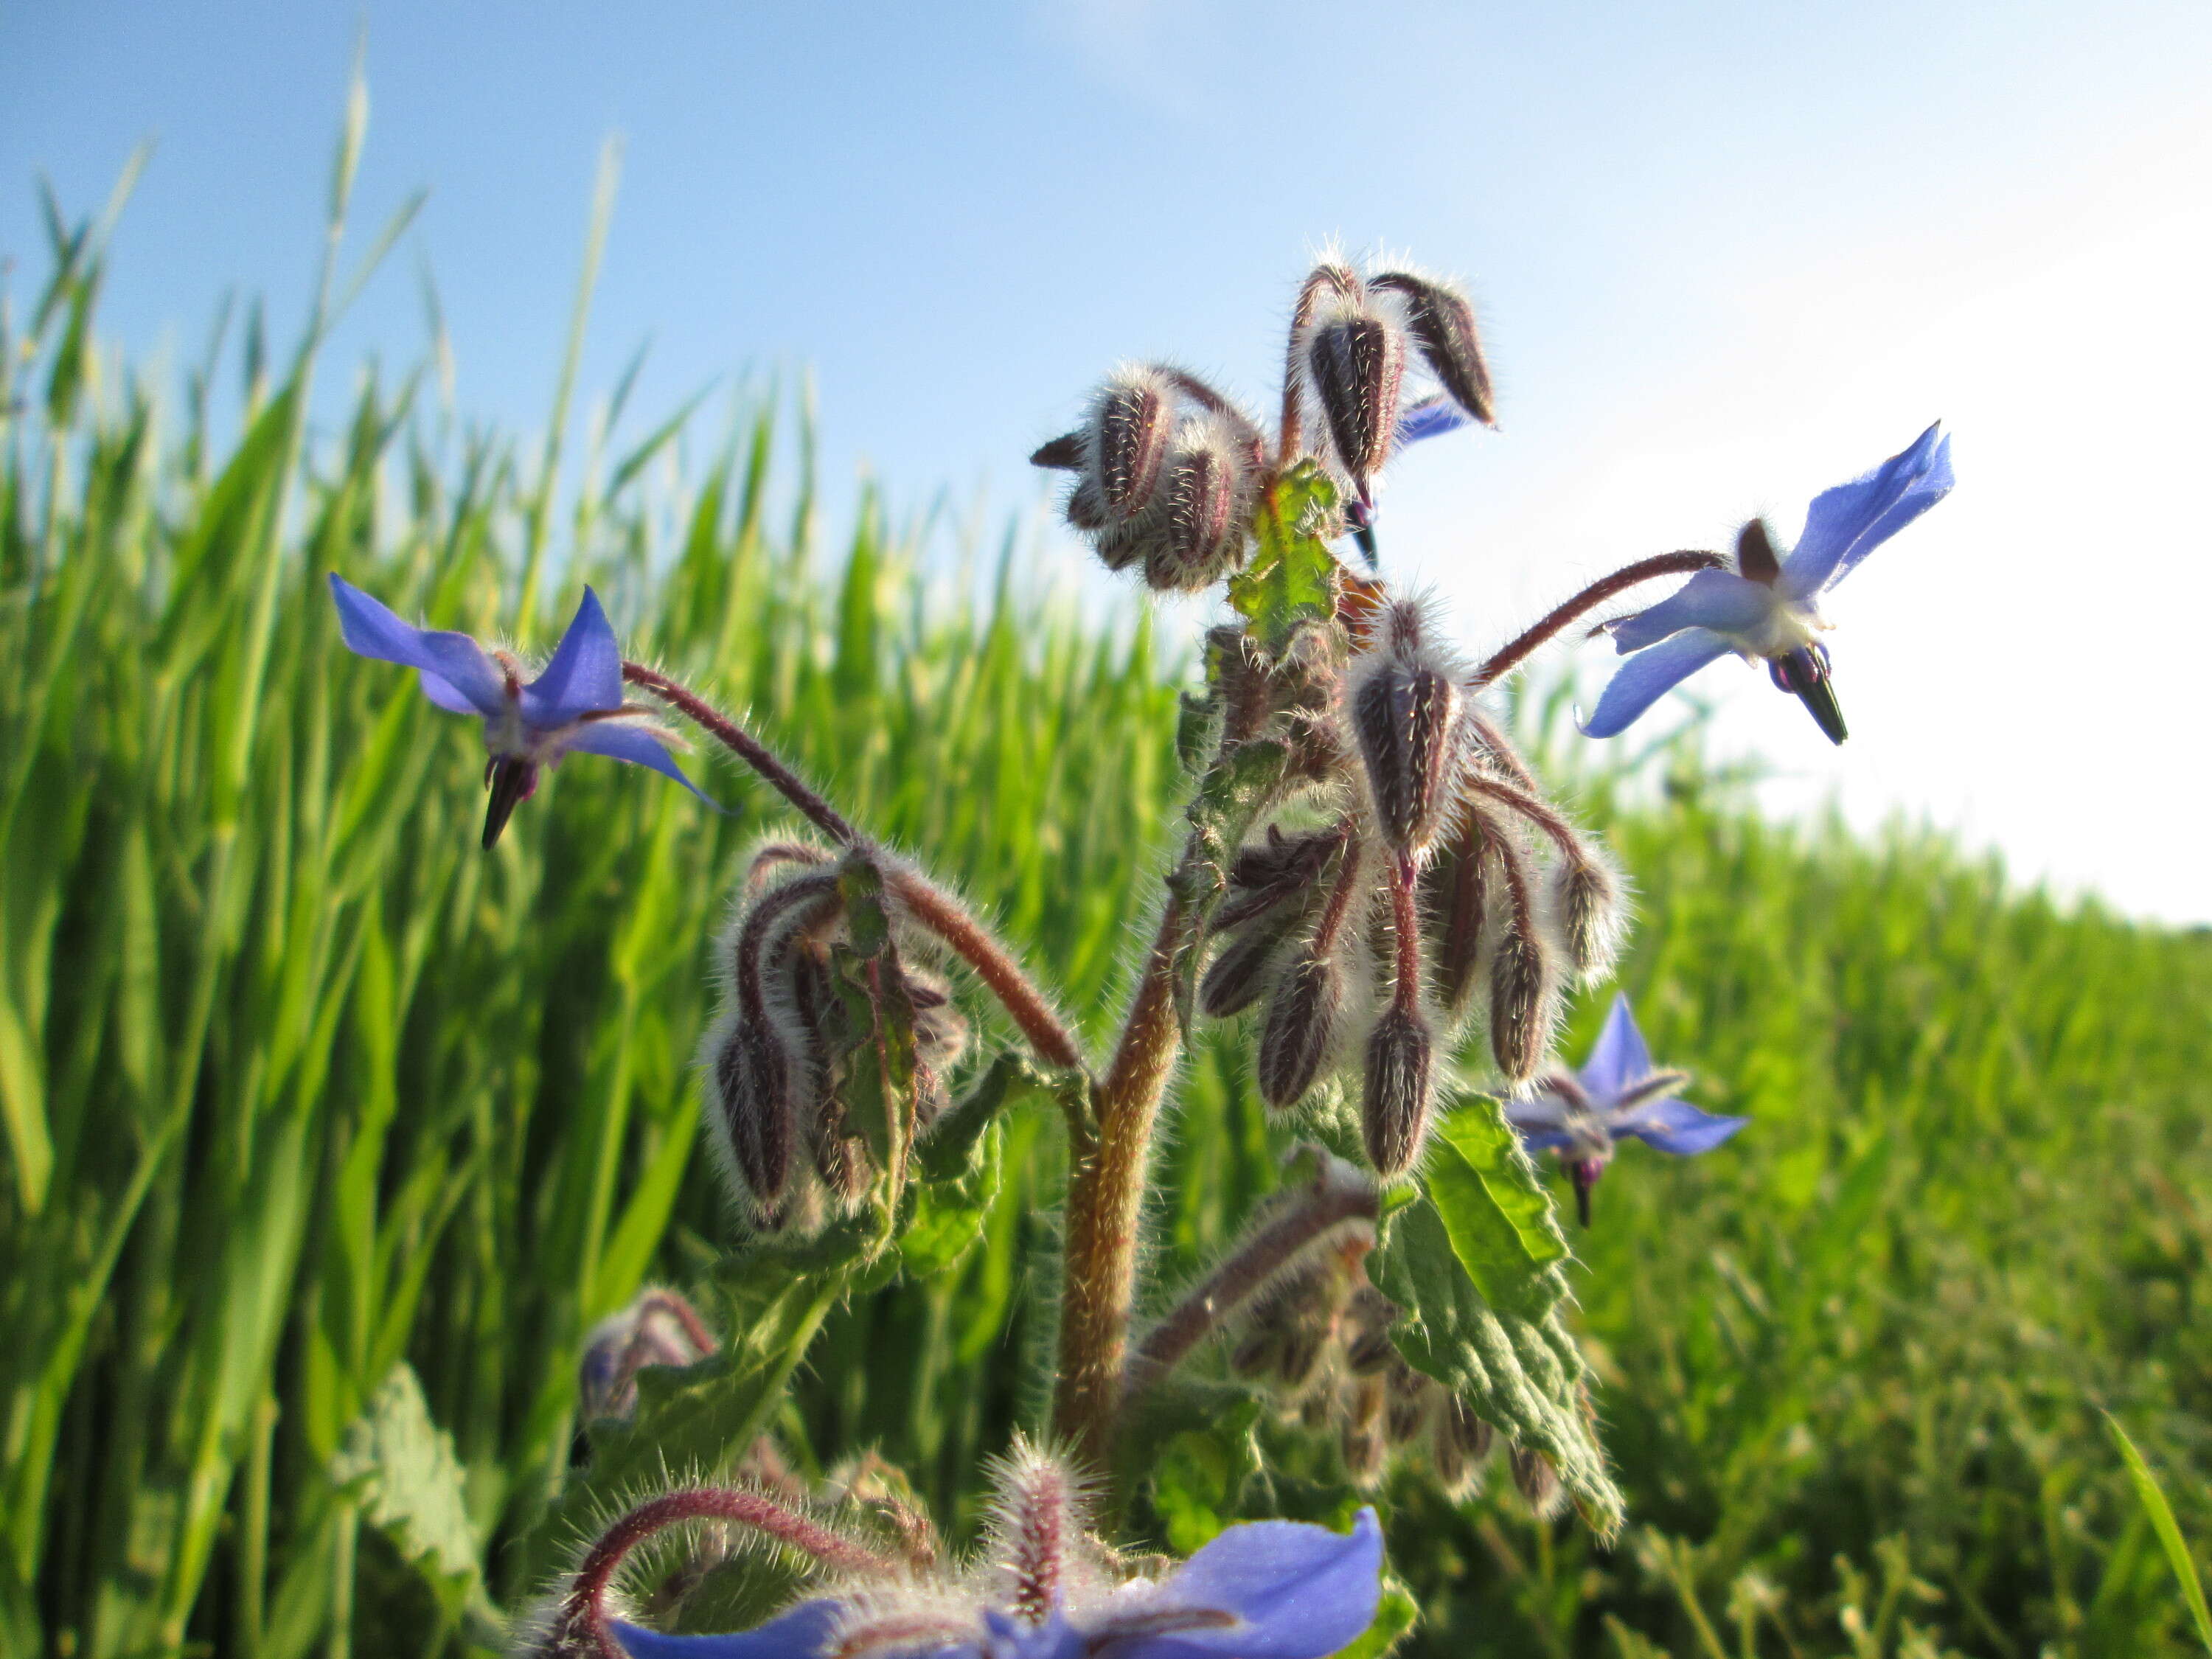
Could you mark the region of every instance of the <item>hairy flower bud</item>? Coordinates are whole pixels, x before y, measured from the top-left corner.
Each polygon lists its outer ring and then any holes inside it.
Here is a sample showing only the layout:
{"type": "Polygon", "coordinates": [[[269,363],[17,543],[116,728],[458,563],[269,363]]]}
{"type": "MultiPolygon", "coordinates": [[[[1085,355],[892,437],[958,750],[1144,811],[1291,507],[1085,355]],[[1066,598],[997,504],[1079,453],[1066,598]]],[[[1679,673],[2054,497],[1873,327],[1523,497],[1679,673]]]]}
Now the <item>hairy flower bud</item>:
{"type": "Polygon", "coordinates": [[[1263,839],[1244,844],[1232,861],[1227,875],[1231,895],[1216,915],[1216,927],[1236,927],[1291,898],[1312,894],[1346,839],[1338,828],[1285,836],[1278,825],[1270,824],[1263,839]]]}
{"type": "Polygon", "coordinates": [[[1250,467],[1231,422],[1217,414],[1187,419],[1178,429],[1161,492],[1164,532],[1147,550],[1146,570],[1148,585],[1165,591],[1196,591],[1209,586],[1242,562],[1250,492],[1250,467]]]}
{"type": "Polygon", "coordinates": [[[732,1025],[718,1047],[714,1069],[714,1107],[711,1122],[726,1170],[766,1216],[773,1212],[788,1181],[793,1127],[784,1095],[781,1056],[775,1036],[761,1024],[742,1023],[732,1025]]]}
{"type": "Polygon", "coordinates": [[[636,1407],[636,1372],[648,1366],[683,1367],[696,1364],[714,1350],[714,1338],[689,1300],[673,1291],[648,1286],[625,1309],[599,1322],[587,1335],[579,1376],[579,1415],[584,1419],[629,1418],[636,1407]]]}
{"type": "Polygon", "coordinates": [[[1463,296],[1448,286],[1409,272],[1388,272],[1370,279],[1370,289],[1399,294],[1405,305],[1407,328],[1429,368],[1449,395],[1469,416],[1486,425],[1495,424],[1492,386],[1472,309],[1463,296]]]}
{"type": "Polygon", "coordinates": [[[1106,507],[1117,518],[1127,520],[1151,504],[1158,489],[1171,432],[1174,392],[1160,371],[1146,367],[1127,367],[1116,371],[1100,390],[1091,409],[1088,434],[1090,469],[1106,507]]]}
{"type": "Polygon", "coordinates": [[[1296,1104],[1310,1089],[1334,1046],[1344,992],[1342,972],[1332,952],[1316,951],[1310,945],[1294,952],[1273,989],[1256,1054],[1255,1066],[1261,1096],[1270,1107],[1281,1111],[1296,1104]]]}
{"type": "Polygon", "coordinates": [[[1305,920],[1304,908],[1291,908],[1261,915],[1231,935],[1208,969],[1200,983],[1198,1000],[1200,1011],[1211,1018],[1231,1018],[1257,1001],[1268,985],[1268,971],[1288,938],[1305,920]]]}
{"type": "Polygon", "coordinates": [[[1548,1048],[1556,1010],[1556,982],[1549,955],[1540,935],[1515,924],[1509,916],[1501,925],[1491,957],[1490,1042],[1494,1061],[1505,1076],[1517,1082],[1533,1076],[1548,1048]]]}
{"type": "Polygon", "coordinates": [[[1389,1333],[1402,1310],[1372,1285],[1358,1288],[1344,1314],[1342,1334],[1346,1366],[1355,1375],[1366,1376],[1382,1370],[1397,1355],[1389,1333]]]}
{"type": "Polygon", "coordinates": [[[1456,781],[1462,751],[1460,725],[1462,693],[1449,665],[1423,644],[1419,615],[1412,606],[1392,606],[1378,648],[1356,667],[1350,696],[1351,726],[1364,764],[1377,823],[1387,842],[1402,857],[1423,855],[1444,823],[1456,781]]]}
{"type": "Polygon", "coordinates": [[[1486,814],[1470,806],[1464,808],[1459,822],[1425,875],[1431,951],[1443,1007],[1455,1018],[1463,1014],[1476,982],[1488,905],[1488,888],[1494,859],[1488,844],[1492,832],[1486,814]]]}
{"type": "Polygon", "coordinates": [[[1367,1048],[1362,1118],[1363,1135],[1370,1162],[1378,1173],[1388,1177],[1402,1172],[1414,1163],[1430,1115],[1433,1042],[1428,1025],[1416,1010],[1396,1005],[1385,1012],[1370,1036],[1367,1048]]]}
{"type": "Polygon", "coordinates": [[[1579,842],[1559,861],[1553,876],[1554,909],[1572,969],[1586,981],[1601,977],[1611,967],[1621,939],[1620,902],[1617,881],[1596,854],[1579,842]]]}
{"type": "Polygon", "coordinates": [[[1404,367],[1405,336],[1398,302],[1379,307],[1364,287],[1331,289],[1319,297],[1303,340],[1302,377],[1317,404],[1337,463],[1361,489],[1386,461],[1395,435],[1404,367]]]}
{"type": "Polygon", "coordinates": [[[1401,1359],[1384,1371],[1387,1402],[1384,1423],[1388,1442],[1393,1446],[1407,1446],[1421,1436],[1442,1394],[1436,1384],[1401,1359]]]}
{"type": "Polygon", "coordinates": [[[1540,1452],[1516,1443],[1509,1449],[1509,1463],[1514,1486],[1539,1519],[1551,1520],[1565,1506],[1565,1496],[1557,1470],[1550,1460],[1540,1452]]]}

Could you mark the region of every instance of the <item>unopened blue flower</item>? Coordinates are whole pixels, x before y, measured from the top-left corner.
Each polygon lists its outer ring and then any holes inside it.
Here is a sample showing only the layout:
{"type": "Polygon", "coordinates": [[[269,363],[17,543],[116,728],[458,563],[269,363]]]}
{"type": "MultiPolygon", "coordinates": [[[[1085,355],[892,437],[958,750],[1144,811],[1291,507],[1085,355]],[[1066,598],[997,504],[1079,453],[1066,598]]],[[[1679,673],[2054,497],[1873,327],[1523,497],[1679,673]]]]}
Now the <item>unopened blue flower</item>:
{"type": "Polygon", "coordinates": [[[492,848],[515,806],[533,793],[541,770],[573,750],[603,755],[659,771],[700,794],[672,759],[673,735],[647,720],[647,708],[624,702],[622,653],[597,597],[588,586],[573,620],[543,671],[526,684],[520,665],[507,652],[489,651],[464,633],[418,628],[405,623],[387,607],[333,573],[330,579],[343,641],[356,654],[416,668],[425,696],[443,710],[482,717],[489,755],[485,777],[490,796],[482,845],[492,848]]]}
{"type": "Polygon", "coordinates": [[[1608,683],[1583,732],[1607,738],[1626,729],[1662,694],[1697,671],[1730,652],[1765,660],[1777,686],[1801,698],[1830,740],[1840,744],[1847,734],[1829,677],[1828,656],[1816,635],[1828,626],[1819,615],[1818,600],[1872,551],[1941,500],[1954,486],[1948,441],[1931,425],[1911,447],[1856,480],[1825,491],[1812,501],[1799,543],[1786,556],[1777,556],[1762,522],[1753,520],[1739,537],[1737,571],[1702,570],[1669,598],[1611,629],[1619,652],[1633,654],[1608,683]]]}
{"type": "Polygon", "coordinates": [[[856,1659],[1328,1659],[1369,1629],[1378,1607],[1383,1542],[1375,1512],[1366,1508],[1346,1534],[1296,1522],[1260,1522],[1231,1527],[1162,1579],[1079,1584],[1034,1608],[995,1604],[989,1585],[862,1590],[851,1597],[812,1599],[752,1631],[729,1635],[671,1636],[617,1621],[613,1632],[632,1659],[826,1659],[834,1653],[856,1659]]]}
{"type": "Polygon", "coordinates": [[[1540,1094],[1526,1101],[1508,1103],[1505,1113],[1530,1152],[1556,1150],[1575,1187],[1581,1223],[1589,1225],[1590,1193],[1622,1136],[1638,1138],[1665,1152],[1684,1157],[1710,1152],[1747,1124],[1748,1118],[1710,1114],[1668,1093],[1688,1080],[1684,1072],[1656,1070],[1626,995],[1617,997],[1596,1042],[1578,1073],[1554,1073],[1540,1094]]]}

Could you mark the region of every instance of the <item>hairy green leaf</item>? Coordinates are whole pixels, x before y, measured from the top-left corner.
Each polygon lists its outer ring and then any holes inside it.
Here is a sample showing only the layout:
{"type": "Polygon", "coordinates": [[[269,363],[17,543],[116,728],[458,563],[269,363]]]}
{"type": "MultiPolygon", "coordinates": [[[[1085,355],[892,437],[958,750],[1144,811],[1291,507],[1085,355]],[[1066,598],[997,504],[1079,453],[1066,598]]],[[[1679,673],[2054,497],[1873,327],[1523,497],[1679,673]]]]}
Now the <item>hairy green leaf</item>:
{"type": "Polygon", "coordinates": [[[386,1534],[401,1556],[418,1570],[452,1615],[486,1601],[478,1564],[480,1544],[469,1515],[465,1474],[450,1436],[435,1425],[416,1372],[404,1361],[397,1364],[348,1432],[330,1468],[332,1480],[360,1504],[362,1516],[386,1534]]]}
{"type": "Polygon", "coordinates": [[[1334,511],[1336,490],[1314,462],[1303,461],[1278,478],[1255,509],[1255,525],[1259,547],[1247,568],[1229,581],[1229,602],[1249,622],[1254,639],[1272,655],[1280,657],[1302,628],[1325,625],[1334,615],[1337,562],[1319,533],[1334,511]]]}
{"type": "Polygon", "coordinates": [[[1533,1320],[1542,1320],[1565,1297],[1566,1285],[1558,1265],[1569,1256],[1569,1246],[1530,1160],[1495,1099],[1475,1095],[1441,1120],[1423,1168],[1423,1179],[1458,1261],[1488,1304],[1533,1320]]]}

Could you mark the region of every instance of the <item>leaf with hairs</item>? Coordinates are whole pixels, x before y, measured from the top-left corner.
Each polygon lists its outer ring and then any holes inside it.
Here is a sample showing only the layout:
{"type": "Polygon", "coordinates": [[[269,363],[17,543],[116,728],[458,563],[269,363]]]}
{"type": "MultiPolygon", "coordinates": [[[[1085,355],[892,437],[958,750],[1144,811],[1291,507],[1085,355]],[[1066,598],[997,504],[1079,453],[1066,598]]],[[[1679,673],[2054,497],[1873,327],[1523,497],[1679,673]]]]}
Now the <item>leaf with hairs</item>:
{"type": "Polygon", "coordinates": [[[364,1518],[385,1534],[401,1556],[419,1571],[451,1616],[489,1609],[479,1566],[480,1546],[467,1504],[465,1475],[449,1435],[434,1425],[417,1376],[403,1360],[396,1364],[349,1429],[330,1468],[332,1481],[359,1504],[364,1518]]]}
{"type": "Polygon", "coordinates": [[[1337,562],[1319,533],[1335,507],[1336,492],[1329,481],[1310,460],[1301,462],[1278,478],[1259,502],[1254,522],[1260,547],[1245,570],[1230,579],[1229,603],[1249,622],[1252,635],[1270,654],[1279,658],[1302,629],[1326,625],[1334,615],[1337,562]]]}

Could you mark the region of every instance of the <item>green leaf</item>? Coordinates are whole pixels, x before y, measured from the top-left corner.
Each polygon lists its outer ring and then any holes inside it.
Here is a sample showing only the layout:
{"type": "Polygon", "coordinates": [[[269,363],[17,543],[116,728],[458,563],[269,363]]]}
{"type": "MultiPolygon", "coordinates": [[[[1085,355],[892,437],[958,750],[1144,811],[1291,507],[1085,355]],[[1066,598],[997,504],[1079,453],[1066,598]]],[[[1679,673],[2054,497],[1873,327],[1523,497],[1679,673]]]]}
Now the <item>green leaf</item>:
{"type": "Polygon", "coordinates": [[[435,1426],[416,1375],[404,1361],[396,1364],[361,1417],[351,1425],[329,1471],[335,1484],[358,1504],[364,1518],[384,1532],[402,1556],[421,1572],[451,1614],[488,1605],[479,1569],[479,1547],[466,1501],[465,1475],[449,1435],[435,1426]]]}
{"type": "Polygon", "coordinates": [[[2104,1413],[2109,1430],[2122,1455],[2138,1497],[2162,1545],[2199,1635],[2209,1653],[2212,1651],[2212,1611],[2195,1564],[2167,1499],[2145,1460],[2112,1412],[2104,1413]]]}
{"type": "Polygon", "coordinates": [[[910,1189],[910,1205],[900,1227],[897,1242],[899,1259],[907,1272],[921,1276],[939,1273],[959,1261],[979,1238],[1002,1183],[1004,1127],[993,1123],[972,1147],[971,1167],[963,1175],[915,1183],[910,1189]]]}
{"type": "MultiPolygon", "coordinates": [[[[1493,1306],[1470,1271],[1432,1194],[1427,1191],[1389,1220],[1369,1267],[1375,1283],[1406,1311],[1390,1334],[1408,1364],[1449,1388],[1480,1415],[1513,1439],[1547,1455],[1589,1521],[1604,1535],[1618,1529],[1624,1504],[1582,1407],[1583,1360],[1557,1305],[1565,1293],[1556,1261],[1516,1281],[1509,1272],[1510,1255],[1481,1258],[1500,1284],[1517,1291],[1515,1306],[1493,1306]],[[1541,1283],[1547,1277],[1559,1280],[1547,1305],[1541,1283]]],[[[1468,1221],[1467,1182],[1447,1174],[1451,1204],[1468,1221]]]]}
{"type": "Polygon", "coordinates": [[[1338,563],[1320,533],[1332,518],[1337,498],[1334,487],[1311,460],[1301,462],[1275,481],[1255,510],[1255,527],[1260,548],[1245,570],[1230,580],[1231,605],[1249,620],[1252,635],[1269,654],[1280,658],[1301,629],[1326,625],[1334,616],[1338,563]]]}
{"type": "Polygon", "coordinates": [[[1407,1585],[1387,1571],[1382,1578],[1381,1597],[1374,1620],[1365,1632],[1335,1656],[1334,1659],[1381,1659],[1419,1622],[1421,1609],[1407,1585]]]}
{"type": "Polygon", "coordinates": [[[1088,1114],[1088,1082],[1080,1070],[1048,1070],[1022,1054],[1009,1050],[997,1054],[968,1095],[944,1115],[917,1149],[917,1161],[925,1177],[931,1180],[958,1179],[970,1171],[977,1144],[993,1124],[1026,1103],[1056,1104],[1081,1120],[1088,1114]]]}
{"type": "Polygon", "coordinates": [[[1569,1256],[1568,1243],[1528,1155],[1494,1098],[1476,1095],[1442,1120],[1422,1171],[1426,1189],[1449,1238],[1454,1254],[1489,1304],[1534,1320],[1542,1320],[1565,1297],[1565,1282],[1557,1266],[1569,1256]]]}
{"type": "Polygon", "coordinates": [[[1171,1549],[1186,1557],[1212,1540],[1241,1516],[1240,1500],[1248,1480],[1261,1468],[1261,1453],[1255,1435],[1264,1408],[1258,1399],[1247,1395],[1197,1416],[1200,1425],[1152,1440],[1152,1501],[1171,1549]]]}

